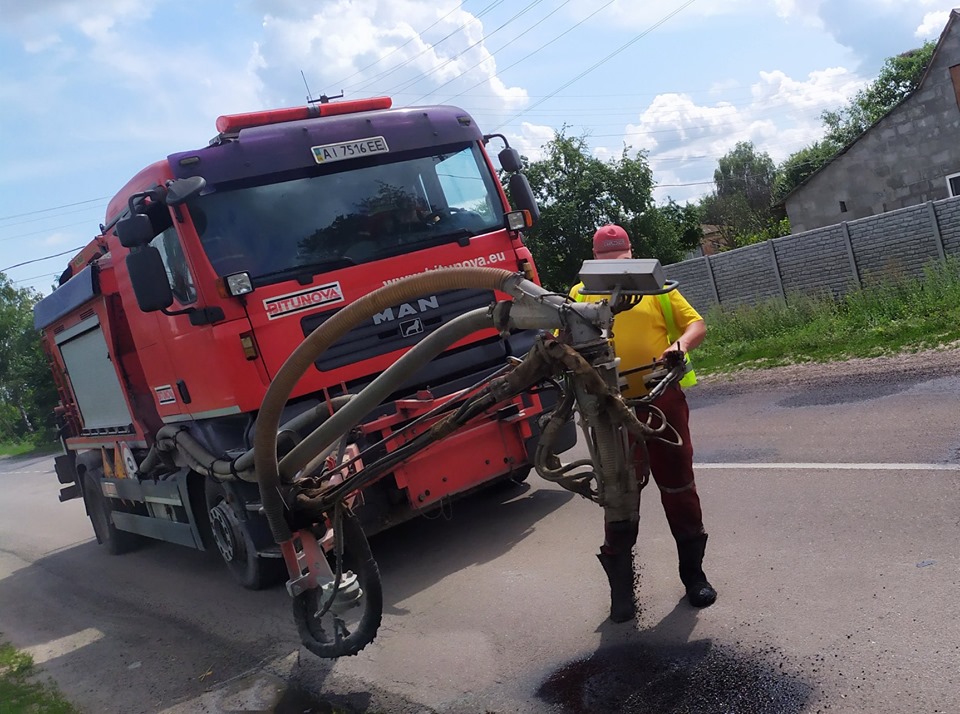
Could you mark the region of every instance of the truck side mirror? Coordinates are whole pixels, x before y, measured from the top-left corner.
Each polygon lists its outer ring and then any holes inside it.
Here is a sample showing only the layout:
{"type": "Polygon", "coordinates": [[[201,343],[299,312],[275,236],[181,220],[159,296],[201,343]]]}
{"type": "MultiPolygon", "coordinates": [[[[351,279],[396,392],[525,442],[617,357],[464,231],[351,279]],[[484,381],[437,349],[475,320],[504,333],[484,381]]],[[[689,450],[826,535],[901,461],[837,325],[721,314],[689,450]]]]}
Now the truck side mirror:
{"type": "Polygon", "coordinates": [[[151,245],[130,254],[126,258],[126,265],[140,310],[144,312],[152,312],[165,309],[173,304],[173,296],[166,270],[159,250],[151,245]]]}
{"type": "Polygon", "coordinates": [[[509,177],[509,182],[508,182],[511,198],[518,209],[529,211],[532,223],[536,223],[539,220],[540,214],[535,197],[529,184],[527,177],[521,173],[515,173],[509,177]]]}
{"type": "Polygon", "coordinates": [[[116,232],[122,246],[128,248],[133,248],[146,245],[156,236],[149,216],[145,214],[135,214],[125,217],[116,223],[116,232]]]}
{"type": "Polygon", "coordinates": [[[516,149],[508,146],[499,152],[498,159],[504,171],[512,173],[522,170],[520,154],[516,149]]]}
{"type": "Polygon", "coordinates": [[[206,184],[205,179],[198,176],[174,180],[167,184],[165,201],[168,206],[175,206],[180,205],[197,195],[205,188],[206,184]]]}

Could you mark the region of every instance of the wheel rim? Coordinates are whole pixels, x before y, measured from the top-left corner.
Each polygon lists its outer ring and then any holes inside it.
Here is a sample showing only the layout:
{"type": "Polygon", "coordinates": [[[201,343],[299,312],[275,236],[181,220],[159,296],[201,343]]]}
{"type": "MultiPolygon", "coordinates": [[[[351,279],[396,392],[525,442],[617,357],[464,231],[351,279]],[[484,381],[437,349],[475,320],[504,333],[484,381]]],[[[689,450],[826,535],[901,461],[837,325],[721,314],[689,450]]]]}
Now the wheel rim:
{"type": "Polygon", "coordinates": [[[238,541],[239,535],[233,523],[234,517],[229,505],[225,501],[221,501],[210,510],[210,519],[214,540],[224,560],[229,563],[235,560],[242,549],[238,541]]]}

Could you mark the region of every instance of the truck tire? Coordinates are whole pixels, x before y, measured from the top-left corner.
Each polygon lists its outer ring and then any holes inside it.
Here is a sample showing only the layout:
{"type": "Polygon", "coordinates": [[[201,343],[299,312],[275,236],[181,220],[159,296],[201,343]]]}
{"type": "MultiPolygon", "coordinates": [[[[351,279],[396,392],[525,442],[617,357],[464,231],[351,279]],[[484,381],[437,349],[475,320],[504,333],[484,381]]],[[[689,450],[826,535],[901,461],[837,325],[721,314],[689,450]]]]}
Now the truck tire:
{"type": "MultiPolygon", "coordinates": [[[[360,522],[353,513],[346,509],[343,515],[343,569],[353,573],[363,594],[356,606],[352,608],[349,617],[342,620],[332,612],[327,612],[322,619],[315,617],[320,607],[322,594],[318,588],[311,589],[296,596],[293,601],[293,614],[303,645],[314,654],[323,658],[332,658],[355,655],[374,639],[381,623],[383,606],[382,585],[378,568],[360,522]],[[344,627],[341,632],[333,632],[337,627],[344,627]],[[345,619],[351,619],[348,628],[345,619]]],[[[334,561],[334,556],[330,553],[328,560],[334,561]]],[[[331,568],[336,568],[335,562],[331,562],[331,568]]]]}
{"type": "Polygon", "coordinates": [[[252,590],[265,589],[279,582],[287,572],[283,559],[258,557],[256,548],[233,506],[223,485],[211,478],[206,478],[205,495],[210,528],[214,545],[234,579],[244,588],[252,590]]]}
{"type": "Polygon", "coordinates": [[[102,470],[86,471],[83,477],[83,495],[87,509],[98,543],[105,546],[110,555],[118,555],[135,549],[140,546],[144,538],[137,534],[117,529],[112,520],[112,514],[116,509],[113,500],[104,496],[101,488],[102,470]]]}

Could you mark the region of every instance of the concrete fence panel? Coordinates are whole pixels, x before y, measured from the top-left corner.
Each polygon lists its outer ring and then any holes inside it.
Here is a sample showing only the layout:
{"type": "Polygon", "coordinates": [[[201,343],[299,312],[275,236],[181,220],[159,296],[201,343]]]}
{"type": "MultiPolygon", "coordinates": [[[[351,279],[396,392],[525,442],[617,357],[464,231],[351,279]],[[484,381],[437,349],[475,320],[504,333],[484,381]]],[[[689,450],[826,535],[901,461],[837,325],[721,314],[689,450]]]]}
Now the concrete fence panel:
{"type": "Polygon", "coordinates": [[[946,254],[960,255],[960,199],[948,199],[934,202],[935,213],[943,243],[944,250],[946,254]]]}
{"type": "Polygon", "coordinates": [[[931,203],[925,203],[837,225],[825,227],[722,253],[708,258],[695,258],[665,267],[667,278],[679,280],[683,295],[702,313],[717,304],[730,307],[800,294],[831,294],[836,298],[865,281],[908,275],[921,277],[924,265],[951,256],[960,256],[960,196],[931,203]]]}
{"type": "Polygon", "coordinates": [[[835,298],[845,293],[856,284],[856,277],[851,268],[842,228],[838,225],[814,230],[806,233],[781,238],[773,240],[787,299],[794,295],[830,295],[835,298]]]}
{"type": "Polygon", "coordinates": [[[714,287],[707,258],[690,260],[667,267],[668,279],[679,281],[679,288],[683,295],[698,312],[705,314],[711,308],[718,303],[717,294],[714,287]]]}
{"type": "Polygon", "coordinates": [[[746,303],[753,304],[781,296],[775,265],[768,246],[764,243],[741,248],[734,252],[722,253],[709,258],[721,304],[726,305],[734,305],[746,303]]]}
{"type": "Polygon", "coordinates": [[[933,229],[926,204],[911,207],[851,222],[848,225],[851,243],[861,279],[865,285],[880,279],[891,279],[905,275],[921,277],[923,266],[939,257],[933,229]]]}

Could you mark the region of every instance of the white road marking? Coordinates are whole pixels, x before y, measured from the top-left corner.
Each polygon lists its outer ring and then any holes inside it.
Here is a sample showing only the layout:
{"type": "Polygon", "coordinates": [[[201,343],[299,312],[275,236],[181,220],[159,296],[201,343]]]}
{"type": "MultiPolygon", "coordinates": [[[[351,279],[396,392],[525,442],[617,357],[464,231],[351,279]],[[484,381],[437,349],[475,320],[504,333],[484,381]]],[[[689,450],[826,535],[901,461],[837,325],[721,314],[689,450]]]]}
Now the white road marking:
{"type": "Polygon", "coordinates": [[[26,652],[31,655],[35,664],[42,664],[56,658],[73,652],[97,641],[104,637],[104,633],[94,628],[87,628],[76,633],[25,648],[26,652]]]}
{"type": "Polygon", "coordinates": [[[701,470],[709,469],[718,470],[773,469],[808,470],[831,470],[902,471],[960,471],[960,464],[928,463],[808,463],[771,463],[698,463],[694,465],[694,469],[701,470]]]}

